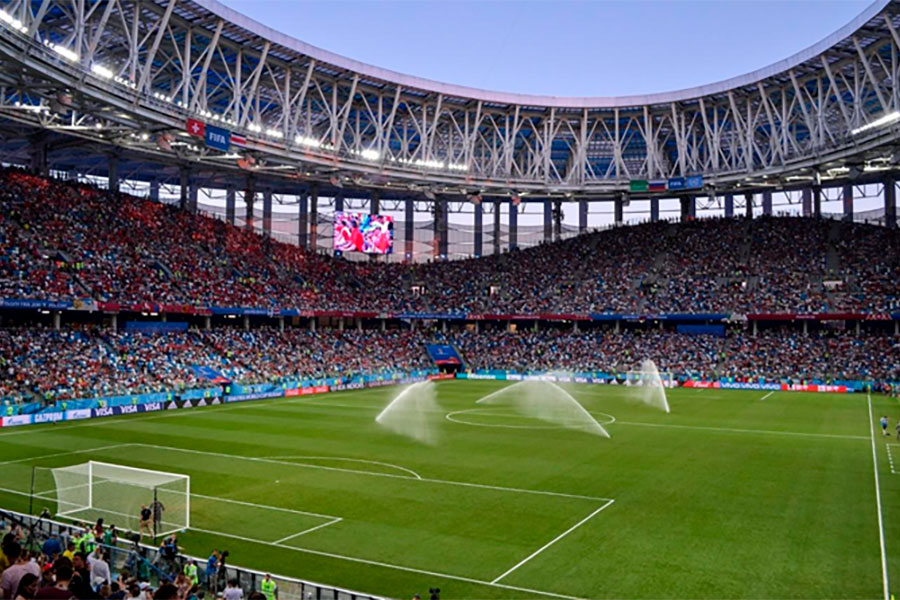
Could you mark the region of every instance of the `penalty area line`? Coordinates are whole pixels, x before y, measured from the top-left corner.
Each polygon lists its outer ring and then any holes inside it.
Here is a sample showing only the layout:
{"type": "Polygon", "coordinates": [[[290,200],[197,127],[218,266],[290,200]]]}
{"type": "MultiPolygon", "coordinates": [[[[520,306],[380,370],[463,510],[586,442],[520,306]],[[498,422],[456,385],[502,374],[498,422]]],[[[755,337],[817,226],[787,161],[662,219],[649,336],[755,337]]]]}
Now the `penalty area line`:
{"type": "Polygon", "coordinates": [[[274,542],[276,544],[280,544],[292,539],[299,537],[306,534],[335,524],[342,521],[342,518],[337,517],[330,521],[308,529],[302,531],[298,533],[287,536],[274,542]]]}
{"type": "Polygon", "coordinates": [[[252,538],[210,530],[190,527],[191,531],[231,538],[246,542],[255,543],[291,551],[362,564],[422,575],[441,578],[479,585],[506,589],[524,593],[567,600],[581,600],[577,597],[551,592],[482,580],[461,576],[409,567],[317,550],[287,545],[279,542],[267,542],[252,538]]]}
{"type": "Polygon", "coordinates": [[[495,584],[521,567],[550,547],[587,522],[602,511],[614,503],[612,499],[594,511],[586,517],[559,535],[505,572],[490,582],[495,584]]]}
{"type": "Polygon", "coordinates": [[[328,466],[284,461],[207,451],[157,445],[137,442],[128,445],[167,451],[219,457],[228,459],[290,466],[305,469],[314,469],[347,473],[417,482],[485,489],[515,493],[567,498],[601,502],[608,502],[610,498],[541,490],[509,487],[424,477],[419,479],[411,476],[371,471],[354,470],[328,466]]]}
{"type": "Polygon", "coordinates": [[[97,452],[107,450],[123,447],[132,445],[129,443],[121,443],[118,444],[82,449],[28,457],[19,459],[0,462],[0,466],[1,466],[39,460],[48,458],[52,458],[70,455],[87,453],[97,451],[97,452]]]}
{"type": "Polygon", "coordinates": [[[761,401],[765,400],[771,396],[776,392],[774,391],[770,391],[761,398],[760,397],[760,401],[761,401]]]}

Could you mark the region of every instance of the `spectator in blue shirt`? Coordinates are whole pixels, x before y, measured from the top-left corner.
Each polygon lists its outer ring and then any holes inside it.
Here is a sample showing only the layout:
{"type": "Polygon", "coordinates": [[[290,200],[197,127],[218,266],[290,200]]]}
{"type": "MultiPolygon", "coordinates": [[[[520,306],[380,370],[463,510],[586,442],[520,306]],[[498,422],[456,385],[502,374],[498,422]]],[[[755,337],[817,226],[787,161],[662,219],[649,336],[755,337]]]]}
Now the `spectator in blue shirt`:
{"type": "Polygon", "coordinates": [[[214,549],[208,559],[205,572],[208,586],[212,587],[214,584],[218,567],[218,561],[219,553],[217,549],[214,549]]]}
{"type": "Polygon", "coordinates": [[[45,541],[42,547],[42,553],[47,556],[50,560],[54,560],[62,554],[62,546],[56,533],[51,533],[50,537],[45,541]]]}

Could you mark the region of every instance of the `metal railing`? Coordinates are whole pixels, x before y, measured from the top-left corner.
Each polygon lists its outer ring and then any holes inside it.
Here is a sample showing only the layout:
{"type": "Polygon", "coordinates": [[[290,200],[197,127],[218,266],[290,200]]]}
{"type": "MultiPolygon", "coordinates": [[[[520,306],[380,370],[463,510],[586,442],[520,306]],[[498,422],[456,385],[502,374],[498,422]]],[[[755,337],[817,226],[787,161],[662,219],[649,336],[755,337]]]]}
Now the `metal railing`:
{"type": "MultiPolygon", "coordinates": [[[[109,553],[109,563],[112,570],[119,572],[126,568],[132,576],[155,585],[173,580],[189,560],[195,561],[200,577],[200,585],[213,593],[223,590],[229,580],[237,580],[247,596],[252,591],[259,591],[265,572],[228,564],[208,578],[206,573],[207,559],[179,553],[175,560],[166,559],[157,548],[136,542],[120,540],[115,546],[103,546],[109,553]]],[[[83,527],[7,510],[0,509],[0,531],[5,530],[4,521],[22,529],[29,549],[39,551],[44,541],[54,534],[58,536],[64,549],[69,539],[80,537],[83,527]]],[[[383,600],[382,597],[318,583],[270,573],[277,585],[279,600],[383,600]]]]}

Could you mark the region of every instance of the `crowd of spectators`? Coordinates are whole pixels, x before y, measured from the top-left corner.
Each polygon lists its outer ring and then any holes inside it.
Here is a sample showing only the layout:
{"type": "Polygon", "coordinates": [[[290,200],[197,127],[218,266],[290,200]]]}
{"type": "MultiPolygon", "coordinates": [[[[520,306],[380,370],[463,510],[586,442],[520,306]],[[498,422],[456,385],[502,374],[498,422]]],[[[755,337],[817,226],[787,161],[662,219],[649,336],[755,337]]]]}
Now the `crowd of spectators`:
{"type": "Polygon", "coordinates": [[[84,327],[57,331],[31,328],[0,329],[0,399],[49,403],[74,399],[177,391],[187,388],[212,386],[209,372],[241,384],[272,383],[433,367],[425,350],[428,342],[451,343],[462,355],[467,368],[522,371],[587,371],[621,372],[638,369],[643,360],[652,359],[660,369],[684,378],[704,379],[714,376],[774,379],[842,379],[886,381],[900,379],[900,338],[868,331],[858,336],[853,333],[814,332],[807,335],[790,328],[763,330],[757,336],[737,327],[725,337],[683,334],[654,328],[600,329],[581,332],[557,329],[442,333],[423,329],[350,330],[290,328],[222,329],[152,334],[126,333],[84,327]]]}
{"type": "Polygon", "coordinates": [[[225,562],[230,552],[213,550],[206,562],[183,555],[175,534],[162,537],[158,550],[139,544],[128,535],[121,536],[115,525],[106,526],[102,517],[96,523],[62,528],[30,527],[12,514],[2,513],[0,521],[0,600],[202,600],[206,597],[227,600],[278,600],[278,583],[268,574],[260,578],[245,591],[225,562]]]}
{"type": "Polygon", "coordinates": [[[236,381],[252,383],[352,375],[397,370],[412,370],[430,367],[424,344],[424,338],[412,331],[334,330],[311,331],[304,329],[288,329],[281,331],[275,328],[262,328],[248,331],[232,329],[221,329],[199,334],[199,339],[218,353],[222,373],[236,381]]]}
{"type": "Polygon", "coordinates": [[[206,367],[232,381],[240,383],[258,383],[403,370],[407,371],[429,367],[423,337],[411,331],[337,330],[310,331],[303,329],[258,328],[253,330],[221,329],[153,334],[110,331],[92,327],[51,330],[30,328],[0,329],[0,398],[22,402],[31,400],[47,403],[63,400],[127,395],[184,389],[212,385],[208,379],[200,376],[196,367],[206,367]]]}
{"type": "Polygon", "coordinates": [[[722,376],[738,378],[762,378],[770,380],[803,379],[881,381],[900,381],[900,340],[896,336],[880,335],[869,335],[857,336],[849,332],[824,336],[818,335],[805,335],[789,329],[763,331],[757,337],[744,334],[734,335],[728,339],[721,364],[722,376]]]}
{"type": "MultiPolygon", "coordinates": [[[[616,312],[623,313],[692,312],[764,313],[785,312],[888,312],[899,308],[900,234],[881,227],[797,217],[695,220],[677,224],[661,222],[611,229],[523,250],[468,260],[414,264],[349,262],[308,251],[217,220],[158,203],[81,184],[44,179],[16,170],[0,170],[0,298],[53,300],[87,298],[108,302],[386,312],[512,314],[616,312]]],[[[174,390],[206,384],[194,367],[207,367],[238,383],[427,367],[423,333],[256,328],[248,331],[227,328],[151,335],[79,327],[59,330],[0,329],[0,399],[48,401],[174,390]]],[[[795,330],[753,337],[741,334],[722,340],[671,335],[665,332],[492,334],[459,334],[453,338],[474,367],[529,369],[624,369],[633,358],[652,358],[666,370],[688,373],[759,373],[765,376],[832,374],[879,378],[896,373],[896,344],[888,337],[803,336],[795,330]]]]}
{"type": "Polygon", "coordinates": [[[652,359],[659,369],[681,379],[705,379],[717,377],[774,381],[823,380],[900,381],[900,338],[873,333],[858,336],[852,333],[802,334],[789,329],[774,329],[752,335],[741,330],[732,331],[725,337],[680,334],[668,331],[650,330],[592,333],[550,331],[515,333],[465,333],[443,337],[457,348],[470,368],[527,371],[561,371],[619,373],[640,369],[643,360],[652,359]]]}
{"type": "Polygon", "coordinates": [[[677,223],[660,222],[610,229],[518,251],[467,260],[421,264],[356,263],[313,253],[225,223],[147,200],[9,170],[0,172],[0,296],[15,298],[69,299],[83,297],[126,303],[408,312],[465,312],[490,314],[622,312],[727,312],[748,313],[861,311],[882,313],[897,307],[897,275],[900,270],[900,234],[880,227],[807,218],[707,219],[677,223]],[[838,282],[826,289],[824,281],[838,282]]]}

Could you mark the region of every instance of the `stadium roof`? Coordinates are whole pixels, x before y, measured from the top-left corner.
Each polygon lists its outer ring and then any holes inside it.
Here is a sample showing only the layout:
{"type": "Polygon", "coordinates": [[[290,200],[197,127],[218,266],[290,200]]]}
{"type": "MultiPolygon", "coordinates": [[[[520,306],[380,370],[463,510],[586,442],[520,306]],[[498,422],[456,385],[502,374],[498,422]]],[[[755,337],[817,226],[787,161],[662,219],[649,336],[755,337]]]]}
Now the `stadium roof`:
{"type": "MultiPolygon", "coordinates": [[[[322,50],[261,24],[213,0],[122,0],[106,3],[71,3],[60,0],[0,0],[0,113],[6,120],[7,153],[23,153],[41,136],[67,136],[89,141],[93,151],[141,158],[135,163],[183,165],[209,179],[244,177],[248,171],[295,186],[313,184],[365,194],[377,188],[389,197],[482,194],[503,196],[608,198],[631,189],[632,181],[702,178],[702,191],[783,187],[801,182],[838,182],[849,173],[884,171],[900,162],[900,0],[878,0],[845,27],[796,55],[747,74],[690,89],[637,96],[585,98],[526,95],[480,90],[393,72],[322,50]],[[184,130],[193,119],[228,131],[231,141],[221,148],[184,130]]],[[[67,142],[54,141],[53,152],[75,168],[98,168],[67,142]]],[[[142,165],[135,176],[154,177],[142,165]]]]}
{"type": "Polygon", "coordinates": [[[827,37],[791,56],[767,66],[742,75],[696,87],[650,94],[603,97],[580,97],[536,95],[487,90],[436,81],[379,67],[319,48],[259,22],[215,0],[193,0],[197,5],[245,30],[251,39],[272,41],[289,50],[337,68],[375,80],[379,80],[426,92],[479,100],[494,104],[515,104],[524,106],[570,108],[601,108],[628,107],[684,101],[727,92],[734,89],[750,86],[813,61],[811,67],[817,69],[822,66],[817,57],[829,50],[842,49],[851,53],[855,52],[851,38],[854,33],[867,27],[876,29],[881,26],[879,14],[892,0],[876,0],[854,19],[827,37]]]}

